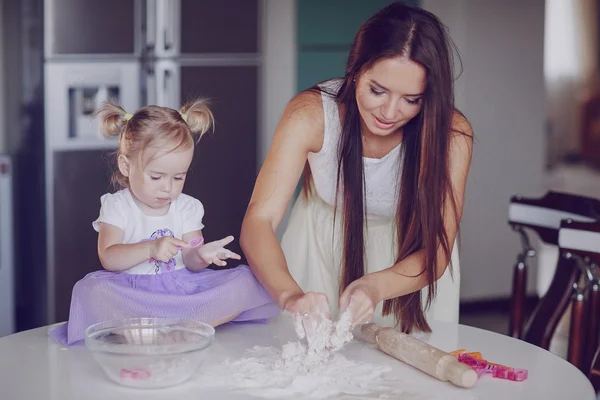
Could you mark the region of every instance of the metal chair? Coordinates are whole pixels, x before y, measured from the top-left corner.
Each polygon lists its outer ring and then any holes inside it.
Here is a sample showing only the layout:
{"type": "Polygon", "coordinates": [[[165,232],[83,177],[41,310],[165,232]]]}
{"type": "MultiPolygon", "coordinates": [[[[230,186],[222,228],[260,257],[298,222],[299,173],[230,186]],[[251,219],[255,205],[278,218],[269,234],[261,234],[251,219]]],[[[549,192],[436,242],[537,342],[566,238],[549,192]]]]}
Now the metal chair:
{"type": "Polygon", "coordinates": [[[559,258],[554,276],[549,288],[536,307],[525,331],[523,331],[525,315],[525,301],[527,282],[527,259],[537,255],[530,243],[528,231],[534,231],[544,243],[558,246],[558,236],[561,220],[568,220],[586,222],[593,222],[600,219],[600,201],[596,199],[564,193],[550,191],[542,198],[526,198],[520,195],[512,196],[509,207],[508,220],[510,226],[520,235],[523,250],[518,255],[513,274],[512,298],[509,334],[541,347],[548,349],[552,335],[561,317],[569,303],[572,287],[579,275],[579,271],[574,260],[562,257],[559,258]]]}
{"type": "Polygon", "coordinates": [[[566,220],[561,223],[558,240],[561,258],[571,259],[575,261],[579,275],[572,287],[572,310],[569,335],[568,361],[572,363],[589,376],[596,390],[600,390],[600,360],[598,355],[600,327],[600,222],[583,223],[570,220],[566,220]]]}

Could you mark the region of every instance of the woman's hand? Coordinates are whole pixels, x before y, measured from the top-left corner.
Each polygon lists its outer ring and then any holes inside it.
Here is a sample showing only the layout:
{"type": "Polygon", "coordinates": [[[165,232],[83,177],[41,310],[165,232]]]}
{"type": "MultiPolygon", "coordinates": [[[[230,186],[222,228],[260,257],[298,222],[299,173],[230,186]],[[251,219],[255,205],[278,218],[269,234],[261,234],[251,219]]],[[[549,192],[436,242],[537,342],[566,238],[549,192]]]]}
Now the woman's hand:
{"type": "Polygon", "coordinates": [[[328,318],[330,318],[330,314],[327,296],[322,293],[309,292],[305,293],[298,293],[290,296],[285,302],[282,309],[292,314],[302,314],[300,315],[309,314],[315,316],[320,316],[320,314],[324,314],[328,318]]]}
{"type": "Polygon", "coordinates": [[[290,296],[285,302],[283,306],[283,310],[288,312],[292,315],[297,336],[301,339],[305,337],[310,341],[318,326],[325,320],[331,319],[327,296],[322,293],[309,292],[307,293],[298,293],[290,296]]]}
{"type": "Polygon", "coordinates": [[[339,306],[340,312],[344,312],[347,308],[351,314],[351,319],[353,326],[369,322],[371,321],[375,308],[379,300],[378,291],[373,282],[367,275],[351,283],[344,291],[340,297],[339,302],[339,306]]]}
{"type": "Polygon", "coordinates": [[[201,245],[196,251],[201,262],[207,265],[214,264],[218,266],[226,266],[226,259],[234,259],[238,260],[242,258],[237,254],[224,247],[234,240],[233,236],[229,236],[222,239],[201,245]]]}

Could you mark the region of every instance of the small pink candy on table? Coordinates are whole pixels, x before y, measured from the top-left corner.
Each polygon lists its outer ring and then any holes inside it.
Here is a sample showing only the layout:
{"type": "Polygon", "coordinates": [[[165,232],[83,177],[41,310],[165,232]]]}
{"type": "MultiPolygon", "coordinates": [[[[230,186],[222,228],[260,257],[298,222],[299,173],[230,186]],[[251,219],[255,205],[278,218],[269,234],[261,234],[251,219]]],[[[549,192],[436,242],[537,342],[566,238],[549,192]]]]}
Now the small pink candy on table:
{"type": "Polygon", "coordinates": [[[135,369],[123,369],[125,368],[121,369],[120,374],[121,379],[125,379],[142,380],[148,379],[151,375],[151,372],[147,370],[139,368],[135,369]]]}

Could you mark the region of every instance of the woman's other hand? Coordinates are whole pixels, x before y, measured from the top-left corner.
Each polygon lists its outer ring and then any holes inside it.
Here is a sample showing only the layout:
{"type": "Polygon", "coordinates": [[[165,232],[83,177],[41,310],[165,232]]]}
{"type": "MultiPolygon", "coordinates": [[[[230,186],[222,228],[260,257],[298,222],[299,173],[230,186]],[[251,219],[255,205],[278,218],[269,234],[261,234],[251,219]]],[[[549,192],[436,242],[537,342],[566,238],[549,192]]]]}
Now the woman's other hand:
{"type": "Polygon", "coordinates": [[[366,276],[351,283],[344,291],[340,297],[339,302],[339,308],[341,313],[348,309],[351,314],[351,319],[353,326],[365,323],[370,322],[378,302],[378,291],[372,281],[366,276]]]}

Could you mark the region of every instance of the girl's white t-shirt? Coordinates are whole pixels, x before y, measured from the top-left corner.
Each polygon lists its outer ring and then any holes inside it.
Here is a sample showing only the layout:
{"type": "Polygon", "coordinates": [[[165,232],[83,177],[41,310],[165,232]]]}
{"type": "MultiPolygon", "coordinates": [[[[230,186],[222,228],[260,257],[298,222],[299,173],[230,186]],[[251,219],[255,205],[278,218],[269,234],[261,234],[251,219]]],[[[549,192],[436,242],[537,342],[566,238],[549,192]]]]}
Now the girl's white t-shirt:
{"type": "MultiPolygon", "coordinates": [[[[93,228],[99,233],[100,223],[105,223],[113,225],[123,230],[123,243],[128,244],[157,239],[164,236],[170,236],[180,239],[187,233],[202,230],[204,226],[202,222],[204,211],[203,204],[198,200],[186,194],[181,194],[171,202],[168,212],[163,216],[149,216],[143,213],[135,202],[129,189],[124,189],[114,193],[104,194],[101,198],[101,207],[98,219],[93,222],[93,228]]],[[[151,260],[143,262],[122,272],[130,274],[158,274],[180,269],[185,267],[181,250],[176,256],[167,263],[151,260]]]]}

